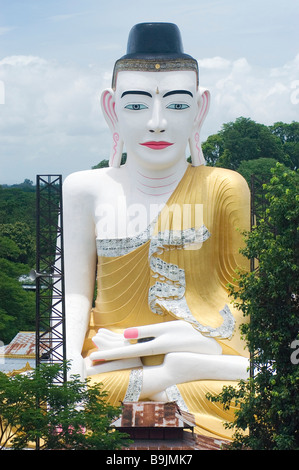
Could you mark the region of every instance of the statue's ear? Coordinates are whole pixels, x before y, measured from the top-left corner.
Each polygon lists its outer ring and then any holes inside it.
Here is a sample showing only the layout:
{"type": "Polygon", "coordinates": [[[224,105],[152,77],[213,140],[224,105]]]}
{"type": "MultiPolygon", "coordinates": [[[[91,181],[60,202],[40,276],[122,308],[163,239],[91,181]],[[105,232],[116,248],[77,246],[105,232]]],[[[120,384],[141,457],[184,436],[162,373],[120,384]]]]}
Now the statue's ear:
{"type": "Polygon", "coordinates": [[[208,113],[210,104],[210,94],[209,90],[200,87],[198,91],[198,112],[194,122],[192,133],[189,139],[189,143],[191,155],[191,161],[193,166],[199,166],[205,164],[205,160],[202,152],[200,140],[200,134],[201,128],[206,117],[208,113]]]}
{"type": "Polygon", "coordinates": [[[122,154],[123,148],[123,142],[120,136],[118,125],[118,121],[117,116],[115,112],[115,108],[114,91],[111,89],[107,89],[102,92],[101,98],[101,105],[103,114],[112,134],[112,139],[113,139],[109,161],[109,166],[115,167],[119,167],[121,163],[122,154]]]}

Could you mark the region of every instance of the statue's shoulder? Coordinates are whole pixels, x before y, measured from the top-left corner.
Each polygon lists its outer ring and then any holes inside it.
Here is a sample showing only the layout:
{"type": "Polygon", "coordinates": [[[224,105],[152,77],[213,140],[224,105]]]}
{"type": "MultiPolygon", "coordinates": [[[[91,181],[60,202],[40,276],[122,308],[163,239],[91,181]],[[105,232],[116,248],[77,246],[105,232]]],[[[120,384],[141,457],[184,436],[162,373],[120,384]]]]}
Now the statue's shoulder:
{"type": "Polygon", "coordinates": [[[208,179],[211,183],[219,185],[225,185],[229,187],[233,190],[237,191],[241,189],[245,191],[249,190],[248,184],[242,175],[236,171],[219,167],[199,166],[198,169],[198,174],[199,178],[208,179]]]}
{"type": "Polygon", "coordinates": [[[64,193],[69,193],[73,194],[82,195],[93,194],[98,193],[101,188],[105,188],[113,180],[113,168],[104,168],[88,170],[80,171],[72,173],[66,177],[63,183],[64,193]]]}

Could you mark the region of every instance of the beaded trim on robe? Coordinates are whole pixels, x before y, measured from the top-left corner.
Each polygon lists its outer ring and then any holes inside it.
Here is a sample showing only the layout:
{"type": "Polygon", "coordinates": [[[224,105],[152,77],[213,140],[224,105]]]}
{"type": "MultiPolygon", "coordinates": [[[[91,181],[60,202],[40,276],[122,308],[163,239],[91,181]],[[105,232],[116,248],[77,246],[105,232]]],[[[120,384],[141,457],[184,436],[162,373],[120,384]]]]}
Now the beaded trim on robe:
{"type": "MultiPolygon", "coordinates": [[[[127,402],[135,402],[139,401],[140,394],[142,389],[143,377],[143,370],[139,368],[137,369],[132,369],[130,374],[129,383],[126,394],[124,399],[124,403],[127,402]]],[[[172,385],[166,389],[166,394],[169,401],[175,401],[182,410],[188,412],[188,408],[179,391],[177,385],[172,385]]]]}
{"type": "Polygon", "coordinates": [[[156,220],[150,224],[144,231],[137,235],[132,237],[120,238],[116,238],[102,239],[98,238],[96,239],[97,253],[99,257],[116,257],[125,255],[136,249],[144,244],[151,239],[151,238],[156,220]]]}
{"type": "Polygon", "coordinates": [[[197,246],[207,240],[211,235],[207,228],[203,224],[199,229],[192,228],[181,230],[166,230],[155,235],[153,235],[156,220],[154,220],[144,231],[133,237],[129,237],[121,239],[96,239],[98,256],[107,257],[115,257],[122,256],[129,253],[144,244],[150,240],[149,251],[149,262],[153,278],[157,279],[154,285],[149,288],[148,297],[148,303],[150,308],[155,314],[162,315],[165,310],[172,314],[178,319],[182,319],[186,321],[203,334],[216,338],[224,339],[232,337],[235,327],[235,320],[227,304],[219,313],[225,321],[217,328],[213,328],[209,326],[203,325],[195,319],[187,304],[185,296],[185,271],[174,264],[168,263],[156,256],[166,250],[177,249],[184,249],[193,245],[197,246]]]}
{"type": "Polygon", "coordinates": [[[132,237],[120,238],[96,239],[97,253],[99,257],[115,257],[122,256],[127,254],[151,240],[149,256],[151,256],[153,252],[156,252],[158,247],[162,247],[166,245],[182,249],[186,246],[195,243],[200,243],[208,239],[210,236],[208,229],[203,225],[198,229],[193,228],[182,230],[169,230],[161,232],[153,236],[156,218],[144,231],[137,235],[132,237]]]}

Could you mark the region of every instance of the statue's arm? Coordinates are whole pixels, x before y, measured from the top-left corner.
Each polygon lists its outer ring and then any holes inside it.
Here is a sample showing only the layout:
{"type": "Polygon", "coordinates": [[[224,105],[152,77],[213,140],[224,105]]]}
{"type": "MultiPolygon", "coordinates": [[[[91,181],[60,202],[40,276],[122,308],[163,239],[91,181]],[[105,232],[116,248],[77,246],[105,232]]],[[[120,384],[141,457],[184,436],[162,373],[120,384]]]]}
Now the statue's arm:
{"type": "Polygon", "coordinates": [[[250,193],[248,185],[244,178],[238,173],[234,171],[226,170],[228,176],[224,179],[223,190],[223,196],[222,209],[219,213],[219,218],[218,225],[221,229],[219,234],[220,238],[218,245],[219,247],[218,252],[221,258],[218,265],[222,267],[218,270],[222,285],[226,288],[227,284],[232,282],[236,275],[236,270],[249,270],[249,261],[240,253],[240,249],[245,247],[244,236],[244,232],[250,231],[250,193]]]}
{"type": "Polygon", "coordinates": [[[79,374],[84,377],[84,368],[81,353],[88,325],[94,291],[96,262],[95,232],[92,208],[92,196],[86,189],[88,186],[82,177],[83,173],[76,173],[69,176],[65,181],[63,187],[63,208],[64,242],[65,288],[66,318],[66,339],[67,359],[71,361],[71,373],[79,374]]]}

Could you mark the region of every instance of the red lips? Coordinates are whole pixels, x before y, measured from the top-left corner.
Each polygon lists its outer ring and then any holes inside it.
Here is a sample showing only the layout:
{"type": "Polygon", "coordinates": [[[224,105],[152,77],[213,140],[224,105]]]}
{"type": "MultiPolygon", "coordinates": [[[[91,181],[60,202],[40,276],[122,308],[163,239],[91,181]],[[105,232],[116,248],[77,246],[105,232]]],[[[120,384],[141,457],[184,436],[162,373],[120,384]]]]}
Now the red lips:
{"type": "Polygon", "coordinates": [[[152,149],[157,150],[165,149],[166,148],[172,145],[173,145],[173,143],[162,141],[151,141],[143,143],[142,143],[139,145],[145,146],[152,149]]]}

